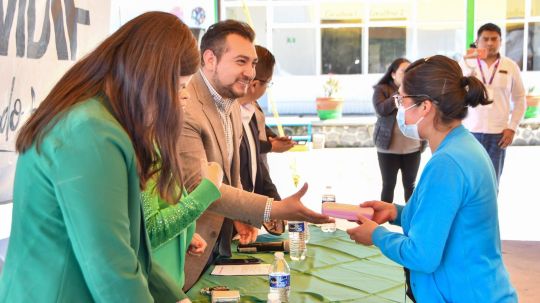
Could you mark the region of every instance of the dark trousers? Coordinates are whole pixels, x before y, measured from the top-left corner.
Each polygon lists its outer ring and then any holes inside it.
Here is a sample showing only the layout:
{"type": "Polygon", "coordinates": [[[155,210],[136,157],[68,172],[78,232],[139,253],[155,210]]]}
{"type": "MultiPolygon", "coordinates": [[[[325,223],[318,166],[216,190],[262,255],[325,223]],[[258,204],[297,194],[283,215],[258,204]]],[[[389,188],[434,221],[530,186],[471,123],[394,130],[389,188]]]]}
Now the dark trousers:
{"type": "Polygon", "coordinates": [[[497,183],[499,183],[500,177],[503,171],[506,149],[500,148],[498,144],[502,137],[502,133],[500,134],[492,134],[476,133],[472,133],[479,142],[483,145],[490,157],[492,161],[495,171],[497,178],[497,183]]]}
{"type": "Polygon", "coordinates": [[[413,192],[420,163],[421,152],[420,151],[408,154],[400,154],[382,153],[378,152],[378,160],[383,182],[381,196],[381,200],[387,202],[393,202],[394,196],[394,191],[396,183],[398,170],[401,170],[405,201],[408,201],[413,192]]]}

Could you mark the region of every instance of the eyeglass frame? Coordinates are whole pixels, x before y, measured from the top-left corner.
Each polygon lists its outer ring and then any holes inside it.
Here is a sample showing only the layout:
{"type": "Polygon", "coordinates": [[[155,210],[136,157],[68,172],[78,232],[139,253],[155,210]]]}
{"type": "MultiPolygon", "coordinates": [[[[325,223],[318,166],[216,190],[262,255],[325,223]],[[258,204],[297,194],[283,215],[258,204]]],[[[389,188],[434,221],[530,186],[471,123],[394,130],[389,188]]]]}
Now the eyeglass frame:
{"type": "MultiPolygon", "coordinates": [[[[393,97],[396,108],[403,107],[403,99],[406,98],[418,99],[421,98],[426,99],[438,105],[438,101],[434,100],[433,98],[426,94],[409,95],[405,95],[395,94],[391,97],[393,97]]],[[[417,103],[415,102],[414,104],[404,109],[407,110],[411,108],[420,104],[421,104],[421,102],[417,103]]]]}
{"type": "Polygon", "coordinates": [[[256,78],[252,79],[255,80],[256,80],[265,84],[267,88],[268,88],[272,87],[274,83],[273,82],[273,81],[264,80],[256,78]]]}

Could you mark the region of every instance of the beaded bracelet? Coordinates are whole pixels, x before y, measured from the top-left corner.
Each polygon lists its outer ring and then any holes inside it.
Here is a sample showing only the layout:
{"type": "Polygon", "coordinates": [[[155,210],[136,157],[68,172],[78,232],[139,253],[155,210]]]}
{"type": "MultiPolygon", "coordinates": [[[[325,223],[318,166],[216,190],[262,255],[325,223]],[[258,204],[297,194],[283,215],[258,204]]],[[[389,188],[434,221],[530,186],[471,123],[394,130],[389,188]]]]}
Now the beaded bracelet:
{"type": "Polygon", "coordinates": [[[263,218],[263,222],[268,222],[271,220],[270,217],[271,210],[272,206],[273,198],[268,198],[266,203],[263,218]]]}

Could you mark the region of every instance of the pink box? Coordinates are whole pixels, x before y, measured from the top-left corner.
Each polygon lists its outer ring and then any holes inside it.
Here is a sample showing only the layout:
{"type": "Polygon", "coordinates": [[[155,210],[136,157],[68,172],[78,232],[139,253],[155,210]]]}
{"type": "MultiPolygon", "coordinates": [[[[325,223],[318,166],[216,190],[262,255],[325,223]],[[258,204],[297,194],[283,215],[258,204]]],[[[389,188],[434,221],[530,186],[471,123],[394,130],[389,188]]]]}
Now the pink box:
{"type": "Polygon", "coordinates": [[[330,202],[323,202],[322,205],[322,213],[335,218],[340,218],[352,221],[357,221],[358,215],[360,214],[369,219],[372,219],[374,212],[373,208],[369,207],[361,207],[357,205],[345,204],[330,202]]]}

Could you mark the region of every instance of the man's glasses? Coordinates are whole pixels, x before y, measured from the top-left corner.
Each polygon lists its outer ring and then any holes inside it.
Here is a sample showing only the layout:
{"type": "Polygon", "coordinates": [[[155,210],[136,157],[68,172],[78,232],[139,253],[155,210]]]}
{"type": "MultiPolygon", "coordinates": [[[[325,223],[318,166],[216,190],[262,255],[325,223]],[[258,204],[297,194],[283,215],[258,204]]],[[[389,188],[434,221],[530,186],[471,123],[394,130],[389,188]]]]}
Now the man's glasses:
{"type": "Polygon", "coordinates": [[[254,80],[256,80],[266,85],[267,88],[271,87],[273,84],[273,82],[271,81],[259,79],[255,78],[254,80]]]}

